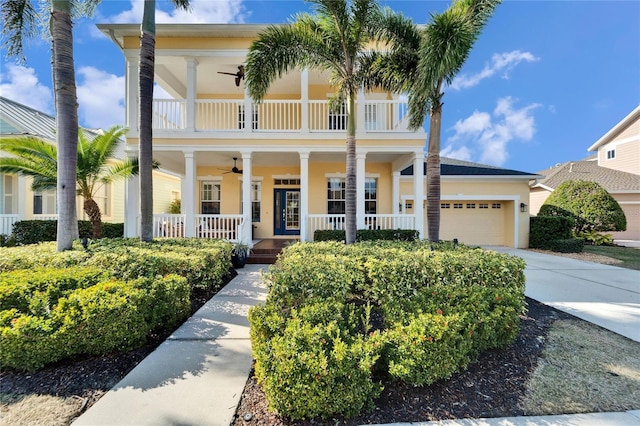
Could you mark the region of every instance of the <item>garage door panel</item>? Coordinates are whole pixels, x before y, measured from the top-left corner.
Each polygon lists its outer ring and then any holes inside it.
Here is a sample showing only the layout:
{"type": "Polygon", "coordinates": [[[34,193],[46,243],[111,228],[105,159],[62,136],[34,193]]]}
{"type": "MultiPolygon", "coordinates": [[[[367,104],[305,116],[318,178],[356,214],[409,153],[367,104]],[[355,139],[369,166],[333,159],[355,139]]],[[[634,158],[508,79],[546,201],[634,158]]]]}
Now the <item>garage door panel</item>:
{"type": "Polygon", "coordinates": [[[452,240],[456,238],[462,243],[469,245],[505,245],[504,237],[505,231],[504,203],[499,201],[490,202],[484,201],[466,201],[462,203],[454,202],[443,202],[442,205],[446,207],[440,209],[441,214],[440,237],[444,240],[452,240]]]}

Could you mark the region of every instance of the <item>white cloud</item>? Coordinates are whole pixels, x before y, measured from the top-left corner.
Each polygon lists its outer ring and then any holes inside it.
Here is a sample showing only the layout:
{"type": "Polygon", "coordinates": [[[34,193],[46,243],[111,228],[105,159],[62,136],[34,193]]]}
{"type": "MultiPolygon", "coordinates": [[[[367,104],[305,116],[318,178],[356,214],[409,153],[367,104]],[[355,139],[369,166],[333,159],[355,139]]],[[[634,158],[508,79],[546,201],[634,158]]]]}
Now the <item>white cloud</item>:
{"type": "MultiPolygon", "coordinates": [[[[156,23],[238,23],[243,22],[243,16],[244,8],[242,4],[242,0],[190,0],[191,7],[189,11],[175,9],[170,2],[172,8],[167,12],[162,10],[158,7],[156,9],[156,23]]],[[[142,19],[144,4],[144,0],[130,0],[131,4],[131,8],[116,15],[106,18],[109,22],[120,23],[140,23],[142,19]]]]}
{"type": "Polygon", "coordinates": [[[125,121],[125,107],[124,103],[125,85],[125,80],[124,76],[117,76],[98,69],[94,67],[86,66],[78,69],[78,80],[77,91],[79,106],[79,118],[80,124],[84,127],[106,129],[114,125],[124,125],[125,121]]]}
{"type": "Polygon", "coordinates": [[[529,52],[523,52],[519,50],[514,51],[508,52],[493,55],[491,59],[491,63],[486,65],[480,72],[470,75],[462,74],[454,78],[450,86],[453,90],[460,90],[475,86],[485,79],[491,77],[502,71],[502,78],[509,79],[509,72],[516,66],[522,62],[534,62],[539,59],[529,52]]]}
{"type": "Polygon", "coordinates": [[[44,85],[39,81],[34,69],[10,63],[0,71],[0,94],[4,97],[48,114],[53,114],[53,97],[52,90],[44,85]]]}
{"type": "Polygon", "coordinates": [[[510,97],[497,99],[496,106],[492,113],[475,111],[470,116],[455,123],[452,129],[455,133],[447,140],[447,146],[441,151],[441,155],[464,160],[476,159],[482,163],[499,166],[503,165],[509,157],[508,150],[508,144],[515,140],[527,141],[532,139],[536,130],[534,117],[531,112],[542,105],[535,103],[519,108],[514,107],[516,100],[510,97]]]}

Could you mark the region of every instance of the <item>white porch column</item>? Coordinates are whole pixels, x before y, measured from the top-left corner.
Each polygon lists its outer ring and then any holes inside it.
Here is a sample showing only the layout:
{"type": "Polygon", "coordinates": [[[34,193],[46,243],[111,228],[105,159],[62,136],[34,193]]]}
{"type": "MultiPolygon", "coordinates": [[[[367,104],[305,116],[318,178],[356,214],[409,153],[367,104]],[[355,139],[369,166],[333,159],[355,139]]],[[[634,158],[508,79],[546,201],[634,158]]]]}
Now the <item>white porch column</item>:
{"type": "Polygon", "coordinates": [[[357,199],[356,210],[356,223],[357,229],[365,229],[365,164],[366,152],[360,152],[356,152],[356,184],[357,190],[356,195],[357,199]]]}
{"type": "Polygon", "coordinates": [[[126,126],[128,129],[128,136],[138,136],[138,79],[139,75],[138,66],[138,57],[126,57],[126,126]]]}
{"type": "Polygon", "coordinates": [[[424,153],[422,150],[414,154],[413,174],[414,178],[414,211],[416,228],[419,232],[419,238],[424,240],[424,210],[423,206],[424,200],[424,153]]]}
{"type": "Polygon", "coordinates": [[[198,61],[194,58],[186,58],[187,70],[187,85],[186,89],[187,93],[186,100],[186,131],[195,131],[196,116],[196,108],[195,101],[196,103],[197,77],[197,71],[198,61]]]}
{"type": "Polygon", "coordinates": [[[182,211],[185,215],[185,237],[195,237],[195,219],[196,179],[197,181],[194,151],[184,151],[185,165],[184,191],[182,195],[182,199],[181,203],[182,211]]]}
{"type": "Polygon", "coordinates": [[[28,214],[30,215],[33,212],[27,212],[27,197],[28,189],[27,180],[26,176],[18,175],[17,182],[17,193],[14,193],[17,198],[17,211],[19,220],[23,220],[26,219],[28,214]]]}
{"type": "Polygon", "coordinates": [[[400,210],[400,172],[394,171],[392,174],[392,213],[395,215],[399,214],[400,210]]]}
{"type": "Polygon", "coordinates": [[[250,246],[252,246],[252,205],[251,201],[252,191],[252,152],[241,152],[242,158],[242,169],[243,173],[242,178],[242,201],[244,222],[244,226],[242,230],[242,238],[241,242],[250,246]]]}
{"type": "Polygon", "coordinates": [[[356,128],[361,132],[366,132],[365,123],[365,96],[363,88],[359,88],[357,95],[356,114],[356,128]]]}
{"type": "MultiPolygon", "coordinates": [[[[139,236],[138,227],[138,218],[140,210],[139,203],[139,192],[140,188],[139,183],[139,177],[136,175],[128,178],[125,183],[124,228],[124,236],[130,238],[139,236]]],[[[137,151],[127,151],[126,154],[129,159],[137,158],[137,151]]]]}
{"type": "Polygon", "coordinates": [[[249,132],[249,133],[253,131],[253,101],[249,94],[248,89],[245,84],[244,103],[244,112],[245,112],[244,116],[245,120],[244,127],[244,132],[249,132]]]}
{"type": "Polygon", "coordinates": [[[301,131],[305,133],[309,132],[309,95],[308,91],[309,87],[309,72],[307,68],[302,70],[301,75],[301,131]]]}
{"type": "Polygon", "coordinates": [[[300,241],[308,241],[308,218],[309,210],[308,212],[309,189],[309,171],[308,162],[310,154],[309,150],[299,150],[300,162],[300,216],[300,241]]]}

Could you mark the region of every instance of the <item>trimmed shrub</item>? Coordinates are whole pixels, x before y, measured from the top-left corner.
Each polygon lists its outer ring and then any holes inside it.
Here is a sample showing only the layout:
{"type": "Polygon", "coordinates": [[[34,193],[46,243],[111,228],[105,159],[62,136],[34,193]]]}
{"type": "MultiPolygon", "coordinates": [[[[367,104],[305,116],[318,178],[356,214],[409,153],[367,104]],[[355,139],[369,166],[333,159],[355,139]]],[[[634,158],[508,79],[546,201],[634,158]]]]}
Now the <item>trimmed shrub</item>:
{"type": "MultiPolygon", "coordinates": [[[[13,226],[13,234],[15,237],[16,243],[20,245],[35,244],[48,241],[55,241],[57,236],[57,220],[24,220],[16,222],[13,226]]],[[[112,223],[102,222],[102,234],[104,238],[120,238],[124,236],[124,223],[112,223]]],[[[79,235],[80,238],[92,238],[93,234],[92,226],[90,221],[78,221],[79,235]]]]}
{"type": "Polygon", "coordinates": [[[560,239],[566,239],[571,238],[572,230],[575,222],[573,218],[564,216],[547,216],[539,215],[530,218],[530,234],[529,247],[534,248],[549,249],[555,240],[560,239]]]}
{"type": "Polygon", "coordinates": [[[585,231],[579,233],[576,237],[584,239],[586,243],[597,246],[604,245],[613,245],[613,238],[612,234],[601,234],[595,231],[585,231]]]}
{"type": "Polygon", "coordinates": [[[371,376],[371,369],[415,385],[431,383],[467,366],[483,350],[508,346],[518,334],[519,316],[524,311],[524,261],[516,257],[448,243],[434,245],[427,242],[400,242],[381,241],[347,245],[331,242],[293,244],[285,249],[265,277],[270,290],[265,306],[250,310],[251,338],[256,367],[256,375],[265,392],[271,408],[294,419],[317,416],[326,417],[337,414],[351,415],[369,407],[380,389],[371,376]],[[341,350],[339,359],[334,354],[336,346],[341,350]]]}
{"type": "Polygon", "coordinates": [[[552,192],[540,209],[539,215],[546,216],[562,216],[571,217],[575,220],[573,232],[578,233],[585,231],[626,231],[627,223],[624,212],[616,200],[599,184],[595,182],[571,180],[562,183],[552,192]]]}
{"type": "Polygon", "coordinates": [[[256,342],[254,348],[256,377],[267,395],[270,408],[292,419],[302,419],[306,417],[320,417],[325,418],[338,414],[352,416],[371,406],[373,401],[383,389],[372,381],[372,369],[380,353],[372,343],[365,340],[364,336],[353,336],[348,332],[355,324],[346,324],[341,314],[344,306],[319,302],[291,312],[291,316],[286,322],[275,320],[284,329],[270,330],[265,320],[274,316],[273,309],[262,307],[253,308],[250,313],[251,327],[262,331],[252,330],[252,341],[256,342]],[[260,334],[267,334],[271,337],[262,341],[255,337],[260,334]]]}
{"type": "MultiPolygon", "coordinates": [[[[360,242],[367,241],[377,241],[381,240],[398,241],[415,241],[419,240],[419,232],[416,230],[392,229],[360,229],[356,231],[356,241],[360,242]]],[[[345,230],[316,230],[314,233],[314,241],[318,242],[327,241],[345,241],[345,230]]]]}
{"type": "Polygon", "coordinates": [[[139,346],[145,342],[150,330],[182,321],[189,312],[189,288],[184,278],[173,274],[162,278],[142,278],[129,282],[114,280],[104,281],[86,288],[79,288],[58,299],[47,312],[21,312],[14,308],[0,311],[0,366],[23,370],[34,371],[50,363],[72,356],[84,354],[94,355],[129,350],[139,346]]]}
{"type": "Polygon", "coordinates": [[[552,242],[549,249],[556,252],[567,253],[578,253],[583,252],[584,248],[584,239],[580,238],[569,238],[567,239],[559,239],[552,242]]]}

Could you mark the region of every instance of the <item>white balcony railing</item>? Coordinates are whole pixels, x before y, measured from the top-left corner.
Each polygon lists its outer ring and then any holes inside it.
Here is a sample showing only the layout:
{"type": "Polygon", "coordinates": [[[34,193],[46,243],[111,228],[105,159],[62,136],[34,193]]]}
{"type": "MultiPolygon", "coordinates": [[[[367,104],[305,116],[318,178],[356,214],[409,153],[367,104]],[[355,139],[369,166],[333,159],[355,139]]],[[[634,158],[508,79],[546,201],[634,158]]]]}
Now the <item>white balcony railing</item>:
{"type": "Polygon", "coordinates": [[[184,231],[185,215],[181,214],[153,214],[153,237],[164,237],[175,238],[184,237],[185,235],[184,231]]]}
{"type": "MultiPolygon", "coordinates": [[[[328,100],[309,100],[305,106],[301,100],[267,100],[258,104],[253,104],[251,117],[245,117],[245,99],[213,99],[209,100],[197,99],[195,103],[193,123],[196,131],[225,131],[276,132],[299,132],[303,129],[313,132],[345,132],[347,124],[347,114],[344,106],[336,111],[330,109],[328,100]],[[246,129],[250,120],[250,129],[246,129]]],[[[356,104],[356,117],[364,117],[364,123],[356,123],[360,132],[407,132],[408,108],[406,101],[394,100],[383,100],[381,101],[366,101],[360,105],[356,104]]],[[[153,128],[159,130],[184,130],[188,121],[186,100],[155,99],[153,105],[153,128]]]]}
{"type": "MultiPolygon", "coordinates": [[[[365,216],[365,227],[369,229],[415,229],[415,216],[404,214],[369,214],[365,216]]],[[[313,235],[316,230],[345,230],[345,214],[311,214],[307,216],[308,220],[308,236],[309,240],[313,240],[313,235]]]]}
{"type": "Polygon", "coordinates": [[[12,232],[13,224],[18,221],[18,214],[0,214],[0,235],[10,235],[12,232]]]}

